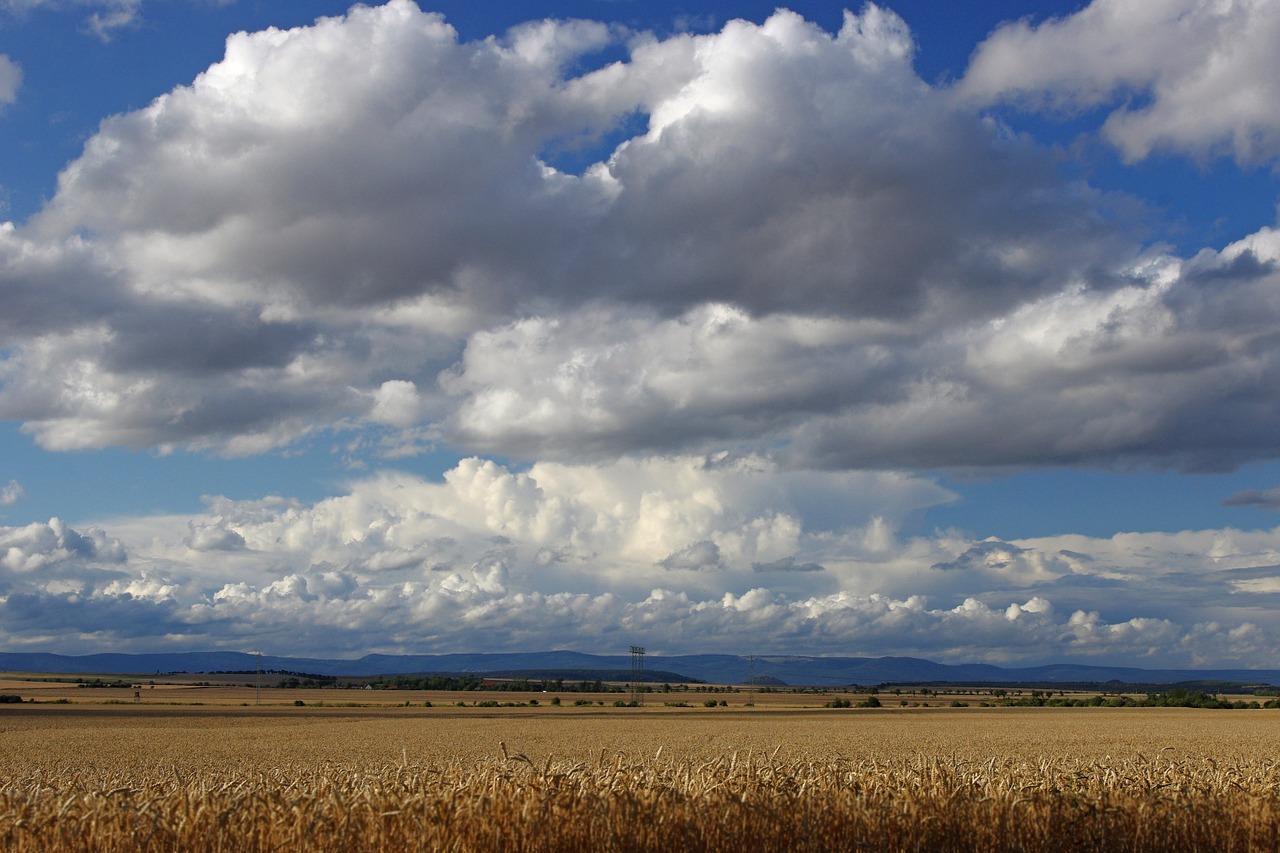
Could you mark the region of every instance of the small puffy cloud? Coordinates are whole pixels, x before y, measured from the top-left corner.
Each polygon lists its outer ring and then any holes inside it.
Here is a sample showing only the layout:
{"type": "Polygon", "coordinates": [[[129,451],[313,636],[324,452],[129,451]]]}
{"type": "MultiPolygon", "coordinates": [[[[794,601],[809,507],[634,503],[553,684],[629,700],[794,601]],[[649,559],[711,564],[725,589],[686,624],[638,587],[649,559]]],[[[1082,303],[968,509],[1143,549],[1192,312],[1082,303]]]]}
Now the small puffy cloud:
{"type": "Polygon", "coordinates": [[[99,10],[91,13],[87,20],[88,26],[102,41],[109,41],[114,31],[134,24],[141,11],[142,0],[111,0],[105,3],[96,0],[95,5],[102,6],[99,10]]]}
{"type": "Polygon", "coordinates": [[[1123,0],[1095,0],[1076,13],[1034,25],[1025,20],[1000,26],[976,51],[957,91],[964,99],[985,103],[1009,101],[1033,108],[1078,109],[1121,104],[1111,112],[1102,131],[1130,160],[1140,160],[1159,148],[1202,156],[1227,152],[1243,163],[1266,163],[1280,156],[1280,118],[1273,107],[1280,97],[1280,63],[1274,47],[1280,37],[1280,8],[1265,0],[1221,3],[1210,0],[1174,0],[1152,3],[1123,0]]]}
{"type": "Polygon", "coordinates": [[[44,9],[80,8],[90,11],[84,22],[88,29],[102,41],[110,41],[115,31],[135,24],[142,11],[143,0],[3,0],[0,4],[0,9],[13,13],[26,13],[44,9]]]}
{"type": "Polygon", "coordinates": [[[1053,609],[1051,602],[1037,595],[1023,604],[1011,603],[1005,612],[1005,618],[1011,621],[1027,616],[1048,615],[1052,613],[1053,609]]]}
{"type": "Polygon", "coordinates": [[[11,480],[6,484],[0,487],[0,506],[9,506],[14,504],[21,500],[25,495],[25,491],[19,482],[15,480],[11,480]]]}
{"type": "Polygon", "coordinates": [[[377,422],[402,427],[409,427],[420,422],[423,414],[421,400],[414,382],[402,380],[390,380],[382,383],[375,394],[375,402],[368,419],[377,422]]]}
{"type": "Polygon", "coordinates": [[[23,78],[22,68],[5,54],[0,54],[0,107],[14,103],[23,78]]]}

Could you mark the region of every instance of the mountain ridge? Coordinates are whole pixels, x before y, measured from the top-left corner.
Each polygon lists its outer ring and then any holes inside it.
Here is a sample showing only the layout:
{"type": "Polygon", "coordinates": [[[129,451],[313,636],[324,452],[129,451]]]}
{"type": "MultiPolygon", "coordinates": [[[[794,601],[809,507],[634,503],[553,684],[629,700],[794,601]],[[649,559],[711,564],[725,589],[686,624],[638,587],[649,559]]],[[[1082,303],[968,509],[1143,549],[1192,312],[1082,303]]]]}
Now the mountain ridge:
{"type": "MultiPolygon", "coordinates": [[[[1216,681],[1280,685],[1280,670],[1229,668],[1199,669],[1148,669],[1135,667],[1061,663],[1029,667],[1008,667],[979,663],[945,664],[920,658],[892,656],[874,658],[779,655],[748,656],[711,654],[703,655],[647,655],[644,668],[662,670],[709,683],[747,683],[749,679],[773,679],[792,686],[874,685],[888,683],[1101,683],[1160,684],[1216,681]]],[[[451,674],[569,670],[610,670],[630,672],[630,655],[600,655],[564,650],[539,652],[402,655],[369,654],[355,659],[288,657],[235,652],[102,653],[76,656],[37,652],[0,652],[0,671],[37,673],[120,674],[201,673],[256,670],[282,670],[332,676],[367,677],[386,675],[430,673],[451,674]]]]}

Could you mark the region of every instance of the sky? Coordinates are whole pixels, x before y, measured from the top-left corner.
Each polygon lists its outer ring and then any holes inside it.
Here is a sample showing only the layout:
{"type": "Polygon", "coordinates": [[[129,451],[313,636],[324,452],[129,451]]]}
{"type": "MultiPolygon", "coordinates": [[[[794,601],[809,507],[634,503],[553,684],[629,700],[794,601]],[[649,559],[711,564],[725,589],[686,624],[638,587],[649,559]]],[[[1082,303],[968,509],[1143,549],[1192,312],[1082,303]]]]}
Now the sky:
{"type": "Polygon", "coordinates": [[[230,649],[318,657],[568,648],[586,652],[911,655],[949,662],[1272,668],[1280,658],[1280,316],[1280,5],[1260,0],[1099,0],[1075,2],[888,0],[881,4],[544,0],[515,4],[229,0],[0,0],[0,650],[75,653],[230,649]]]}

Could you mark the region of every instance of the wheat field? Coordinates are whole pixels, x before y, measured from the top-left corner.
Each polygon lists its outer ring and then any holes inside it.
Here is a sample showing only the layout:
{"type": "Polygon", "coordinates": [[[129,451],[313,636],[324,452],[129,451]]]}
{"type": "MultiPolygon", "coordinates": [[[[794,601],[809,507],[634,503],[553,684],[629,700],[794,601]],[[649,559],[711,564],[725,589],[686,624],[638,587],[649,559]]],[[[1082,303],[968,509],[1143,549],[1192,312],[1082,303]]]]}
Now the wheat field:
{"type": "Polygon", "coordinates": [[[897,709],[884,711],[605,709],[583,713],[574,709],[262,708],[37,707],[0,710],[0,845],[5,851],[264,850],[1061,850],[1280,850],[1280,718],[1271,712],[1176,709],[897,709]]]}

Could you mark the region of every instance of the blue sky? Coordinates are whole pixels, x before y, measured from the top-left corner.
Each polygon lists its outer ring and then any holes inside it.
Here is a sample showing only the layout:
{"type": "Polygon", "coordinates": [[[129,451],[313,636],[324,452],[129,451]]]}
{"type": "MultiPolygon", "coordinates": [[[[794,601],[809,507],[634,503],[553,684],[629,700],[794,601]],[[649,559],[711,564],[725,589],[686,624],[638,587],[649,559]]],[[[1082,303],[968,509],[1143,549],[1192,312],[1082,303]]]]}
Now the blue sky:
{"type": "Polygon", "coordinates": [[[321,655],[568,647],[606,653],[637,642],[663,652],[914,654],[955,661],[1270,666],[1280,648],[1280,483],[1277,182],[1280,11],[1247,2],[948,3],[907,0],[846,10],[838,4],[572,2],[371,6],[200,0],[0,0],[0,397],[0,648],[71,652],[224,648],[321,655]]]}

